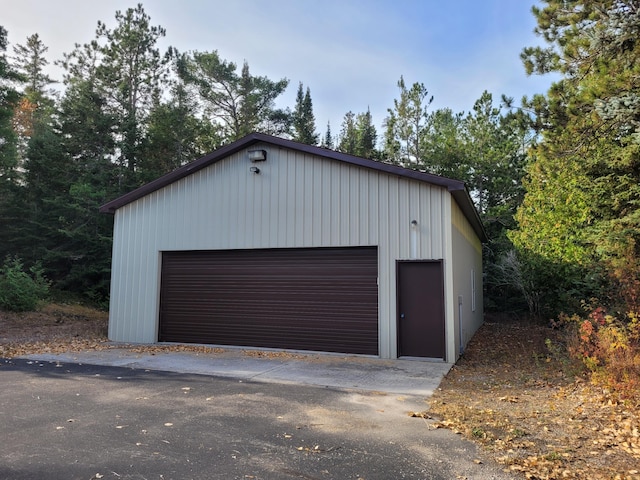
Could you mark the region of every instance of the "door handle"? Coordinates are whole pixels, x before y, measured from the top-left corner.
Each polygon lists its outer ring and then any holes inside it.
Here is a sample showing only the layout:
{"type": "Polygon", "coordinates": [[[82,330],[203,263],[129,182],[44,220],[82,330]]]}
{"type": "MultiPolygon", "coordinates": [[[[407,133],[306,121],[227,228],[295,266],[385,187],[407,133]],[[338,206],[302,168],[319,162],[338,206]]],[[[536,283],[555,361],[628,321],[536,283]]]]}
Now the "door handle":
{"type": "Polygon", "coordinates": [[[400,314],[400,319],[404,319],[405,318],[405,314],[403,313],[400,314]]]}

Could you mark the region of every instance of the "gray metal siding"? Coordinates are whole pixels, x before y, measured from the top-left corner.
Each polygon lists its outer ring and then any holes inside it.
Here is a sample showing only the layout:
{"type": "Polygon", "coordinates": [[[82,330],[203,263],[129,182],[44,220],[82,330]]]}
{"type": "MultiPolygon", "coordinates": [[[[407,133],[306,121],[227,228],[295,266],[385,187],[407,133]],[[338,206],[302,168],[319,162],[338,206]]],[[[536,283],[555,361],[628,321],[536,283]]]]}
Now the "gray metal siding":
{"type": "Polygon", "coordinates": [[[469,223],[458,206],[452,201],[452,251],[454,252],[452,260],[452,271],[453,294],[455,302],[453,315],[455,319],[453,323],[455,340],[453,348],[456,359],[460,354],[460,343],[465,346],[483,322],[482,251],[482,246],[469,223]],[[475,277],[475,309],[472,309],[473,297],[471,274],[475,277]],[[463,300],[460,308],[458,300],[463,300]]]}
{"type": "MultiPolygon", "coordinates": [[[[246,151],[241,151],[118,209],[115,218],[109,337],[115,341],[152,343],[158,340],[160,257],[162,251],[194,250],[368,246],[378,246],[380,357],[396,358],[396,323],[395,260],[412,259],[410,244],[411,220],[417,220],[417,259],[445,259],[445,278],[452,273],[449,267],[451,230],[450,195],[445,188],[287,149],[264,144],[259,147],[267,150],[267,161],[258,165],[262,172],[258,175],[248,172],[251,164],[246,157],[246,151]]],[[[445,295],[450,296],[450,284],[445,286],[445,295]]]]}

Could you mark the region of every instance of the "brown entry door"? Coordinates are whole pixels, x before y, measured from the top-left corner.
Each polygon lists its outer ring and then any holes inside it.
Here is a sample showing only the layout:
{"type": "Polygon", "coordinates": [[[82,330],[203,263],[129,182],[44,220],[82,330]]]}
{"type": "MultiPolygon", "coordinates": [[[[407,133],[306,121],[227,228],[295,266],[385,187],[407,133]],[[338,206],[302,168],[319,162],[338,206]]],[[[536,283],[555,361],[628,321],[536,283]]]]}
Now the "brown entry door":
{"type": "Polygon", "coordinates": [[[424,357],[445,359],[444,305],[443,270],[441,261],[402,261],[397,263],[398,287],[398,308],[399,356],[424,357]]]}

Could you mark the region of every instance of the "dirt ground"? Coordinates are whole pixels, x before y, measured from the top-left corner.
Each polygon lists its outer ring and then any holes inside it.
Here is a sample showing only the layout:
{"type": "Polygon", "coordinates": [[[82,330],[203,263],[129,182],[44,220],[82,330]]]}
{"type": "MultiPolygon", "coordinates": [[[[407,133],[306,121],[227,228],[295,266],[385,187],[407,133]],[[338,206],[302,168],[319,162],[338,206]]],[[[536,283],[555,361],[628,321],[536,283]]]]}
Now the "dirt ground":
{"type": "MultiPolygon", "coordinates": [[[[562,332],[535,323],[494,318],[487,321],[469,344],[463,356],[447,376],[431,400],[429,409],[417,415],[436,419],[435,428],[448,428],[477,443],[505,469],[529,479],[621,479],[640,480],[640,404],[631,402],[621,403],[611,393],[591,384],[580,368],[561,354],[562,332]]],[[[17,314],[0,311],[0,357],[5,358],[34,353],[50,353],[110,348],[107,338],[107,313],[80,306],[50,304],[38,312],[17,314]]],[[[196,346],[136,346],[140,350],[203,350],[196,346]]]]}
{"type": "Polygon", "coordinates": [[[640,406],[635,402],[620,403],[612,394],[590,383],[581,367],[562,354],[562,332],[530,322],[494,319],[485,323],[472,340],[463,356],[446,377],[431,400],[428,414],[440,421],[436,425],[451,429],[480,444],[505,468],[531,479],[640,479],[640,406]]]}

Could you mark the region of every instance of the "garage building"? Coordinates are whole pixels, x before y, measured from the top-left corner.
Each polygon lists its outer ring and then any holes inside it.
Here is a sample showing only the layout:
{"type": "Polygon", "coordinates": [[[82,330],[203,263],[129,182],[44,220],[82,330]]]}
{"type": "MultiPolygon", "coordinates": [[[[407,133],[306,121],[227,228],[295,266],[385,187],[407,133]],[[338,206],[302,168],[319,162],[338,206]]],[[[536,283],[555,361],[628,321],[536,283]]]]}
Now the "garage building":
{"type": "Polygon", "coordinates": [[[109,337],[112,341],[148,343],[173,342],[364,354],[383,358],[418,357],[453,362],[482,322],[482,247],[486,234],[463,182],[261,134],[251,134],[102,206],[101,212],[115,214],[109,322],[109,337]]]}

